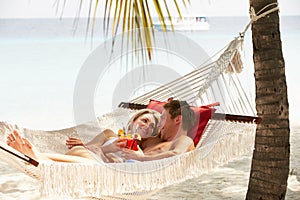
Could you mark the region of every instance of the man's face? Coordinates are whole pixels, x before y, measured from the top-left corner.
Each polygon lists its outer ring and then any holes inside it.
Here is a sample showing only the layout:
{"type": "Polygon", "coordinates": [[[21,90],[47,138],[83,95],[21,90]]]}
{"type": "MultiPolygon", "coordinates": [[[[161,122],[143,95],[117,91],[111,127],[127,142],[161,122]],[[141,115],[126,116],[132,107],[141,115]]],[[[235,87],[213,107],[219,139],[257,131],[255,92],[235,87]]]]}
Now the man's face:
{"type": "Polygon", "coordinates": [[[170,116],[168,108],[167,110],[164,109],[162,113],[161,118],[160,125],[159,125],[161,132],[161,138],[168,141],[172,140],[176,135],[178,130],[178,123],[176,123],[176,116],[175,119],[171,119],[171,114],[170,116]]]}

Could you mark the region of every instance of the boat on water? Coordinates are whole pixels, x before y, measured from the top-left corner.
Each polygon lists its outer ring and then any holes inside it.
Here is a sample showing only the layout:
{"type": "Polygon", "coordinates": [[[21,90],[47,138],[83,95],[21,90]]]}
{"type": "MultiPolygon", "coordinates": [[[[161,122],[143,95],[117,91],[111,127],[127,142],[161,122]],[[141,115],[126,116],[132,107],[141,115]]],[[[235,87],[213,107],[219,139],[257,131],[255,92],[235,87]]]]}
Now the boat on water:
{"type": "MultiPolygon", "coordinates": [[[[210,26],[206,16],[183,16],[182,18],[178,17],[172,17],[171,20],[167,17],[165,19],[166,30],[169,31],[173,31],[171,30],[178,31],[190,31],[205,30],[209,30],[210,26]],[[172,29],[172,25],[173,23],[173,27],[172,29]]],[[[156,21],[153,25],[156,30],[163,30],[162,23],[161,25],[160,21],[156,21]]]]}

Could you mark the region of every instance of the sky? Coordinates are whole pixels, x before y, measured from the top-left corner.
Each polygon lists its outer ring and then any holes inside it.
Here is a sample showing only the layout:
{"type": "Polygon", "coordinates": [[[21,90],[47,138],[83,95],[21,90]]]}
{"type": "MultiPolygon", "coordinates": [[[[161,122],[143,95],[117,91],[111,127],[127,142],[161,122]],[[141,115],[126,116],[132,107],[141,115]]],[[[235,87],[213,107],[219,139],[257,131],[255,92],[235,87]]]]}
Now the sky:
{"type": "MultiPolygon", "coordinates": [[[[0,18],[55,18],[60,16],[63,5],[64,0],[0,0],[0,18]],[[57,12],[57,6],[56,2],[59,2],[59,8],[57,12]]],[[[249,0],[190,0],[192,7],[192,12],[200,12],[205,14],[208,16],[248,16],[249,4],[249,0]]],[[[281,15],[300,15],[300,0],[278,0],[281,15]]],[[[66,0],[66,3],[64,11],[63,17],[75,17],[79,4],[80,0],[66,0]]],[[[88,0],[85,0],[82,11],[86,11],[82,13],[83,17],[86,16],[88,9],[88,0]]],[[[103,8],[102,4],[106,1],[100,0],[100,7],[103,8]]],[[[101,8],[99,12],[100,15],[103,14],[101,8]]]]}

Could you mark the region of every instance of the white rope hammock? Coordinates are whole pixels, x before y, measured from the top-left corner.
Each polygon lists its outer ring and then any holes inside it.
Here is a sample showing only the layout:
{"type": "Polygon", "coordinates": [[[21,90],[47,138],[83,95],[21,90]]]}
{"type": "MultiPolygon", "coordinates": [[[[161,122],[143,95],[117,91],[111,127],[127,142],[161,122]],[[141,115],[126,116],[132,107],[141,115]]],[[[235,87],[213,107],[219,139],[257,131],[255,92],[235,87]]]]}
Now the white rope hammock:
{"type": "MultiPolygon", "coordinates": [[[[128,198],[143,199],[160,188],[198,176],[216,167],[226,163],[250,150],[254,143],[254,134],[257,126],[253,123],[236,122],[212,118],[206,127],[202,137],[195,150],[184,154],[164,159],[144,162],[124,163],[65,163],[41,161],[36,167],[4,151],[0,150],[0,158],[30,176],[40,181],[40,187],[41,197],[61,198],[81,198],[124,199],[128,198]]],[[[217,108],[217,112],[248,115],[255,115],[255,112],[238,78],[238,73],[242,72],[242,65],[240,51],[243,41],[244,32],[241,37],[235,38],[227,47],[220,57],[213,62],[197,69],[189,74],[131,101],[131,103],[147,104],[150,99],[154,99],[163,101],[170,97],[187,100],[191,105],[208,104],[221,100],[221,107],[217,108]],[[187,83],[189,87],[185,87],[187,83]]],[[[116,131],[125,124],[135,111],[127,109],[119,108],[113,112],[99,117],[96,123],[89,123],[63,130],[50,131],[30,130],[0,121],[0,141],[1,147],[15,151],[5,144],[6,136],[14,129],[18,129],[42,152],[65,153],[67,149],[65,143],[67,136],[78,129],[86,133],[85,138],[80,135],[82,140],[89,141],[99,130],[99,126],[103,129],[109,128],[116,131]]],[[[252,22],[278,9],[277,7],[258,16],[252,15],[252,22]]]]}
{"type": "MultiPolygon", "coordinates": [[[[69,163],[47,162],[41,161],[37,168],[11,155],[4,151],[0,151],[1,158],[11,165],[16,167],[25,173],[41,182],[40,188],[41,196],[54,198],[53,194],[60,198],[94,197],[99,198],[127,197],[133,199],[144,198],[152,192],[172,184],[196,177],[241,155],[250,150],[253,145],[253,141],[256,124],[247,123],[231,122],[223,120],[211,119],[197,147],[194,151],[166,159],[146,162],[97,164],[91,163],[69,163]]],[[[147,103],[152,97],[162,101],[171,96],[181,99],[186,99],[191,103],[200,100],[202,104],[214,102],[217,97],[211,94],[215,92],[222,92],[226,87],[226,93],[230,93],[234,96],[222,97],[227,99],[223,109],[232,113],[245,114],[254,114],[249,101],[245,100],[236,71],[241,72],[241,66],[233,66],[243,62],[234,61],[243,41],[235,38],[220,57],[214,62],[164,86],[132,101],[136,103],[147,103]],[[186,89],[182,80],[188,81],[195,90],[186,89]],[[212,88],[213,84],[218,87],[212,88]],[[229,79],[232,83],[228,84],[229,79]]],[[[98,123],[89,123],[68,129],[55,131],[42,131],[26,129],[4,123],[0,124],[2,145],[5,144],[6,134],[17,128],[42,152],[66,153],[65,141],[68,134],[79,130],[86,133],[85,138],[80,135],[83,140],[88,141],[99,131],[99,126],[103,129],[109,128],[116,131],[125,124],[135,111],[127,109],[119,108],[113,112],[99,117],[98,123]]],[[[11,149],[7,145],[5,148],[11,149]]]]}
{"type": "MultiPolygon", "coordinates": [[[[41,197],[62,198],[79,198],[88,197],[110,199],[114,197],[118,197],[134,199],[143,199],[151,194],[152,192],[172,184],[181,182],[208,172],[216,167],[224,164],[235,158],[237,158],[252,149],[255,129],[255,124],[249,124],[219,120],[211,120],[200,142],[195,150],[181,155],[161,160],[131,163],[109,163],[105,164],[85,163],[65,163],[41,161],[37,168],[9,154],[4,151],[0,151],[1,159],[32,177],[40,181],[40,187],[41,197]]],[[[68,132],[73,132],[74,128],[50,132],[29,130],[7,124],[8,123],[0,123],[1,133],[10,131],[16,127],[25,133],[23,134],[35,143],[40,151],[49,152],[64,153],[66,149],[64,142],[68,132]]],[[[126,115],[132,111],[121,109],[114,113],[110,113],[109,117],[113,117],[117,118],[119,114],[126,115]]],[[[108,116],[102,116],[99,120],[103,122],[108,116]]],[[[119,123],[115,123],[115,128],[119,127],[119,123]]],[[[1,135],[1,139],[4,140],[4,135],[1,135]]]]}

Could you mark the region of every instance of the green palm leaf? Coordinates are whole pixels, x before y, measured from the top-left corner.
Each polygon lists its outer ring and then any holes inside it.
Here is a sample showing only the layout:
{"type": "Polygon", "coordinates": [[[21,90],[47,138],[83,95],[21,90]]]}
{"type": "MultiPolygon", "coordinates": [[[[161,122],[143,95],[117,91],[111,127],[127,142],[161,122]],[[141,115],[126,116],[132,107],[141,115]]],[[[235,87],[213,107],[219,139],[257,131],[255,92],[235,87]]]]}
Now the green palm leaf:
{"type": "MultiPolygon", "coordinates": [[[[172,1],[168,0],[105,0],[103,27],[104,35],[108,36],[109,29],[111,30],[113,39],[117,35],[120,27],[121,27],[122,39],[123,43],[127,42],[127,46],[130,42],[133,49],[134,48],[147,49],[141,53],[146,53],[148,59],[151,59],[153,42],[154,42],[154,35],[155,33],[153,25],[153,16],[156,15],[163,30],[166,30],[166,25],[165,20],[167,17],[170,21],[173,29],[171,5],[174,5],[176,9],[175,12],[182,19],[181,11],[181,7],[176,0],[172,1]],[[150,10],[150,3],[155,8],[150,10]],[[113,19],[111,24],[110,18],[114,18],[113,19]]],[[[92,33],[95,27],[96,18],[96,14],[99,6],[99,0],[89,0],[88,14],[87,29],[88,34],[90,26],[91,23],[92,33]]],[[[82,6],[83,0],[80,0],[80,3],[78,11],[77,16],[79,16],[82,6]]],[[[187,4],[190,4],[189,0],[181,0],[185,8],[187,4]]],[[[66,1],[64,0],[64,6],[66,1]]]]}

